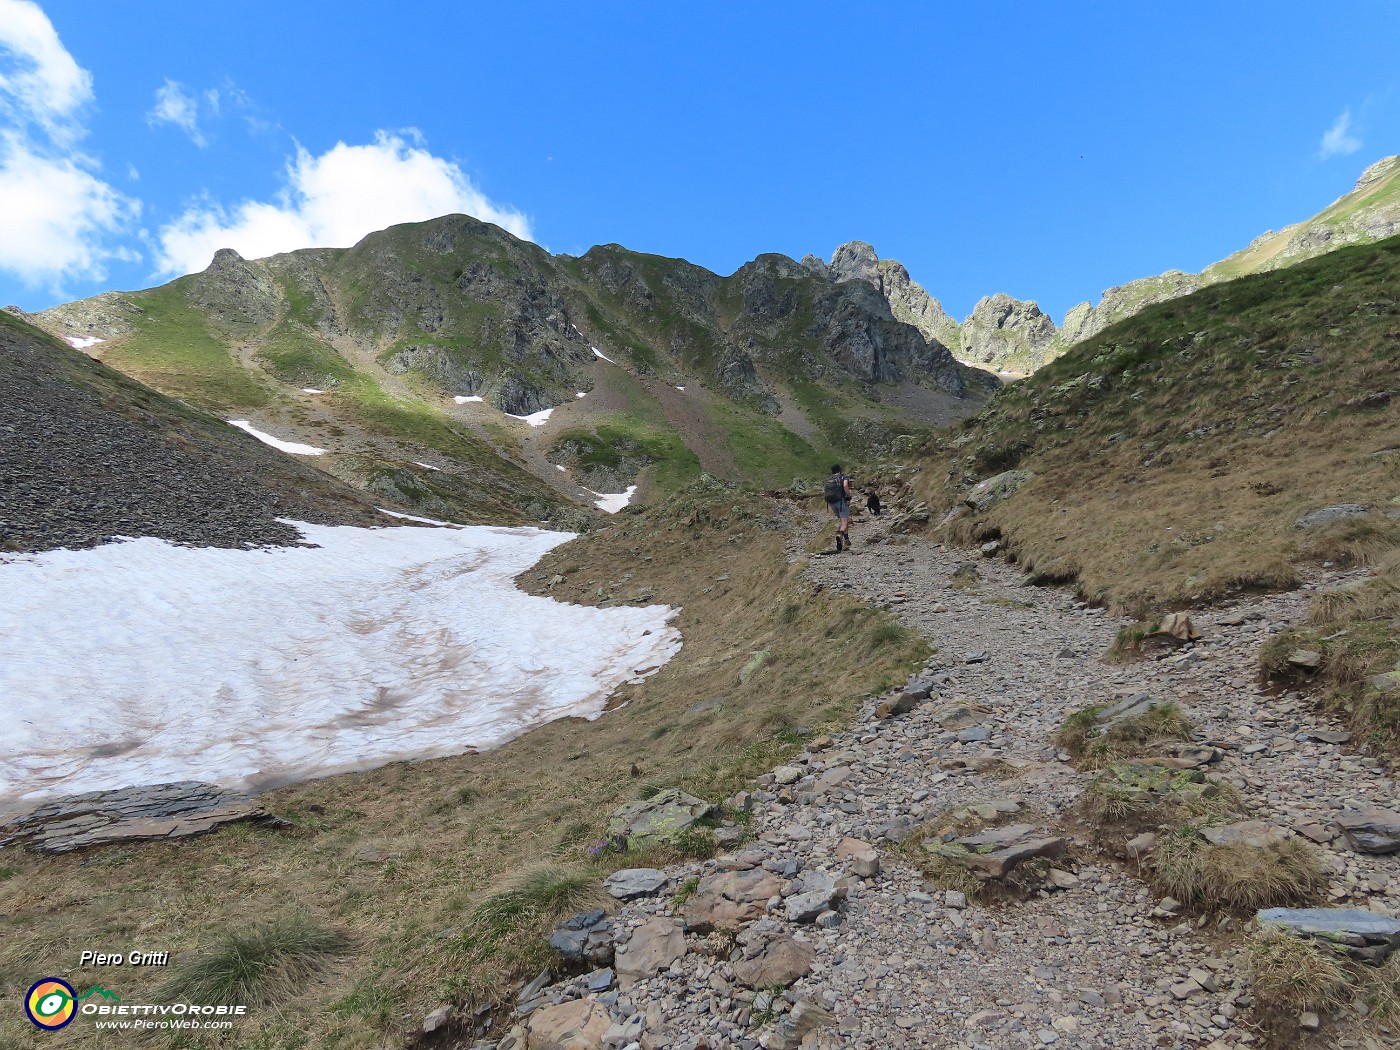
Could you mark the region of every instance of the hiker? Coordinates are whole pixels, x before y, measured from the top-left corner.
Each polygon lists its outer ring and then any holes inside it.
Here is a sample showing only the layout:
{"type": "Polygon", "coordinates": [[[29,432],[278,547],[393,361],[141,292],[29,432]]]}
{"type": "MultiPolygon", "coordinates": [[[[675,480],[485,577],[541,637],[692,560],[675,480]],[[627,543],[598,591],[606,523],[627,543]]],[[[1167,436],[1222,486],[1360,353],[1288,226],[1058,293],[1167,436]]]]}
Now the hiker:
{"type": "Polygon", "coordinates": [[[850,549],[849,535],[851,488],[849,477],[843,474],[840,464],[833,464],[830,474],[823,487],[823,493],[826,502],[838,520],[836,539],[836,552],[850,549]]]}
{"type": "Polygon", "coordinates": [[[872,489],[867,494],[866,504],[868,512],[877,517],[881,515],[881,503],[879,497],[878,492],[872,489]]]}

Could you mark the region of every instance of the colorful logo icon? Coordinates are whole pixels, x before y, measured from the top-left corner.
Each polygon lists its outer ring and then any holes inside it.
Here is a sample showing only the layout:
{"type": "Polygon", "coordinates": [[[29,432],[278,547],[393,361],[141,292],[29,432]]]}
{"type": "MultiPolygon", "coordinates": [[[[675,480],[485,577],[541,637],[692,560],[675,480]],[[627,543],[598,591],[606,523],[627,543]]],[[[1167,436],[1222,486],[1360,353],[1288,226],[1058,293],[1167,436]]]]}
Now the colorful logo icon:
{"type": "Polygon", "coordinates": [[[71,985],[59,978],[44,978],[30,987],[25,1000],[25,1011],[32,1023],[41,1029],[52,1030],[63,1028],[73,1020],[76,1013],[76,993],[71,985]]]}

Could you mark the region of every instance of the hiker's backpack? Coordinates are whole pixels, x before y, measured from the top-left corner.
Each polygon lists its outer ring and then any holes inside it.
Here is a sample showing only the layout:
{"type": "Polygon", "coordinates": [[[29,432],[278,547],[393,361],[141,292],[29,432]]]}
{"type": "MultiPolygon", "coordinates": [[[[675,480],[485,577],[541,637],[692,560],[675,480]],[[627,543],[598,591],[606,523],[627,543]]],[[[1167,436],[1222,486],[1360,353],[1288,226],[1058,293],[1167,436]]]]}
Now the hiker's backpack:
{"type": "Polygon", "coordinates": [[[826,503],[835,504],[845,501],[847,497],[844,488],[845,475],[832,475],[824,482],[823,492],[826,503]]]}

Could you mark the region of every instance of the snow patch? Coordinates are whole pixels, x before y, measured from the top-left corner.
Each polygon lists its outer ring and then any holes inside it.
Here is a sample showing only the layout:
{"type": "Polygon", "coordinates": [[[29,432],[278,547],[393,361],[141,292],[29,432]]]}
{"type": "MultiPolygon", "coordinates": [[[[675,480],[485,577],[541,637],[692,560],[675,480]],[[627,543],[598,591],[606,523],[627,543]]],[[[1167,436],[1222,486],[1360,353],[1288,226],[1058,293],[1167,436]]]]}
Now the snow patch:
{"type": "Polygon", "coordinates": [[[79,350],[84,350],[89,347],[103,343],[106,340],[96,337],[75,337],[69,336],[64,339],[73,348],[79,350]]]}
{"type": "Polygon", "coordinates": [[[324,394],[326,390],[307,387],[305,388],[301,388],[304,393],[315,395],[324,394]]]}
{"type": "Polygon", "coordinates": [[[576,399],[581,399],[587,396],[586,392],[582,391],[576,393],[576,399]]]}
{"type": "Polygon", "coordinates": [[[600,498],[593,502],[597,508],[611,514],[619,512],[623,507],[627,506],[636,490],[637,486],[632,484],[624,492],[615,494],[593,493],[600,498]]]}
{"type": "Polygon", "coordinates": [[[602,353],[597,347],[591,347],[593,354],[598,358],[604,361],[613,364],[617,363],[602,353]]]}
{"type": "Polygon", "coordinates": [[[566,472],[566,467],[561,464],[556,464],[556,469],[561,472],[566,472]]]}
{"type": "Polygon", "coordinates": [[[523,416],[506,413],[511,418],[517,419],[525,422],[532,427],[536,427],[543,426],[548,420],[554,409],[552,408],[547,408],[528,415],[523,416]]]}
{"type": "Polygon", "coordinates": [[[5,698],[5,732],[0,735],[0,803],[33,802],[58,795],[192,779],[249,789],[388,763],[494,747],[534,726],[563,717],[597,718],[618,685],[648,676],[678,652],[682,643],[668,607],[594,609],[523,593],[512,581],[571,535],[528,528],[364,528],[293,523],[313,546],[246,550],[176,546],[150,537],[83,550],[58,550],[0,561],[0,696],[5,698]]]}
{"type": "Polygon", "coordinates": [[[441,469],[430,464],[419,461],[410,461],[415,465],[431,471],[442,472],[441,469]]]}
{"type": "Polygon", "coordinates": [[[255,428],[246,420],[228,420],[228,424],[243,430],[264,443],[286,453],[297,455],[319,456],[325,454],[326,450],[306,444],[283,441],[255,428]]]}
{"type": "Polygon", "coordinates": [[[484,398],[480,396],[454,396],[454,400],[458,405],[469,403],[480,403],[484,401],[484,398]]]}
{"type": "Polygon", "coordinates": [[[679,385],[675,387],[678,391],[683,392],[687,389],[684,385],[679,385]]]}
{"type": "Polygon", "coordinates": [[[446,528],[462,528],[462,526],[452,523],[429,518],[416,516],[401,512],[392,511],[386,508],[377,507],[378,512],[399,519],[446,528]]]}

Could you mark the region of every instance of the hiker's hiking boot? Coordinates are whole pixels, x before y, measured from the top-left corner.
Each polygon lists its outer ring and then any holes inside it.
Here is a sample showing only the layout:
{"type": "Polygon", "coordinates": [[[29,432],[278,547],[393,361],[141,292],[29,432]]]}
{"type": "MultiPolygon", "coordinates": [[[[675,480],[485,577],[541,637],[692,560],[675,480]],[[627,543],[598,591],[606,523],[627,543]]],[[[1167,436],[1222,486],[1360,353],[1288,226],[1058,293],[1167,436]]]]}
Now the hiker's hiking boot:
{"type": "Polygon", "coordinates": [[[835,538],[835,552],[839,553],[843,551],[841,534],[838,532],[835,538]]]}

